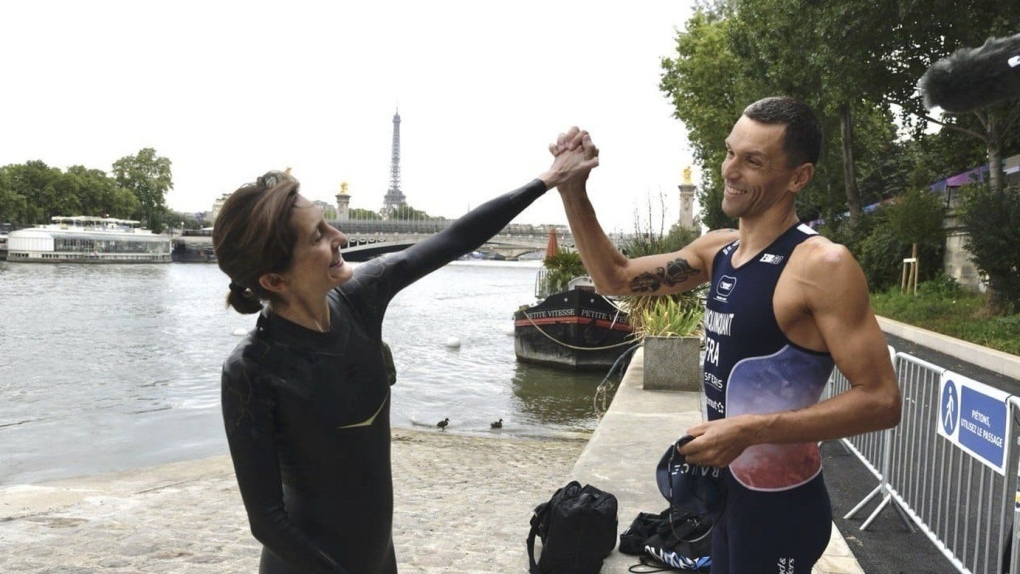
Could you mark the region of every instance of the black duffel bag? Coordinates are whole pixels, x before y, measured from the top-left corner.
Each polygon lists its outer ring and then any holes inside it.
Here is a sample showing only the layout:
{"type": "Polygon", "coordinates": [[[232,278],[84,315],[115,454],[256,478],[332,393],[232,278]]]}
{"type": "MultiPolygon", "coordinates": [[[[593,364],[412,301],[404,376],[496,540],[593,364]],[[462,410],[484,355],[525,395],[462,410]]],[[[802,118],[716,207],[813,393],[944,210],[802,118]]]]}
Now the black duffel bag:
{"type": "Polygon", "coordinates": [[[549,501],[537,506],[531,520],[531,528],[527,541],[529,560],[529,571],[533,574],[598,574],[605,559],[615,547],[618,522],[618,502],[615,496],[590,485],[581,486],[577,481],[572,481],[555,492],[549,501]],[[535,542],[536,534],[541,540],[541,554],[537,564],[535,560],[535,542]]]}

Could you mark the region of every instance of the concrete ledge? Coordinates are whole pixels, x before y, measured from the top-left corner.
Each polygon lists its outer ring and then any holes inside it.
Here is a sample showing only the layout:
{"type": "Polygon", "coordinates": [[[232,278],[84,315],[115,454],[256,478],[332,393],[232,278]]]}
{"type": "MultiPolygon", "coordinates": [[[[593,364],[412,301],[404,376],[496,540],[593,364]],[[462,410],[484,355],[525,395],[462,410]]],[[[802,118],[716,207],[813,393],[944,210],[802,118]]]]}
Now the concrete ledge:
{"type": "MultiPolygon", "coordinates": [[[[570,478],[584,484],[591,484],[616,495],[619,503],[619,533],[626,529],[639,512],[659,512],[669,505],[658,490],[655,478],[655,468],[663,453],[686,429],[702,420],[701,392],[642,390],[643,349],[638,349],[634,354],[612,402],[574,466],[570,478]]],[[[834,524],[832,538],[822,558],[813,570],[814,574],[865,574],[834,524]]],[[[639,558],[614,551],[606,560],[602,570],[602,574],[624,574],[639,558]]]]}
{"type": "Polygon", "coordinates": [[[964,361],[978,365],[984,368],[1015,379],[1020,379],[1020,357],[984,347],[958,339],[909,325],[883,317],[877,317],[881,329],[887,333],[913,342],[919,345],[964,361]]]}

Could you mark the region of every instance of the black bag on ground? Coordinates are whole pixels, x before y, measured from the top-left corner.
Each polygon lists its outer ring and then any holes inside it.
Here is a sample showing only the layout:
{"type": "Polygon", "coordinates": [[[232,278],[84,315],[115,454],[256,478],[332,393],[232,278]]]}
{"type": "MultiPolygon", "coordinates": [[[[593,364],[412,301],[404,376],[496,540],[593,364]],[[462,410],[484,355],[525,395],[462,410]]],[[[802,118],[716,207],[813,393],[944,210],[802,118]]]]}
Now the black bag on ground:
{"type": "Polygon", "coordinates": [[[644,542],[656,534],[659,528],[664,522],[669,513],[668,509],[658,514],[640,512],[627,529],[620,534],[619,552],[630,555],[645,555],[644,542]]]}
{"type": "Polygon", "coordinates": [[[642,556],[641,563],[631,568],[631,572],[657,572],[668,570],[707,572],[711,565],[711,533],[726,504],[726,488],[720,469],[689,463],[679,449],[694,437],[685,435],[669,446],[656,467],[656,482],[661,493],[669,504],[669,508],[658,514],[641,513],[621,536],[620,545],[621,552],[642,556]],[[646,567],[653,569],[634,570],[646,567]]]}
{"type": "Polygon", "coordinates": [[[710,515],[699,516],[674,508],[664,510],[660,514],[639,513],[627,530],[620,534],[620,552],[632,555],[642,556],[641,565],[651,568],[644,570],[630,570],[634,572],[658,572],[666,570],[673,570],[693,572],[709,572],[711,547],[711,534],[714,523],[714,516],[710,515]]]}
{"type": "Polygon", "coordinates": [[[531,522],[531,529],[527,539],[529,559],[529,571],[533,574],[599,574],[603,561],[615,548],[618,523],[618,502],[615,496],[590,485],[581,486],[577,481],[572,481],[555,492],[549,501],[536,506],[531,522]],[[542,540],[541,555],[536,565],[534,548],[536,535],[542,540]]]}

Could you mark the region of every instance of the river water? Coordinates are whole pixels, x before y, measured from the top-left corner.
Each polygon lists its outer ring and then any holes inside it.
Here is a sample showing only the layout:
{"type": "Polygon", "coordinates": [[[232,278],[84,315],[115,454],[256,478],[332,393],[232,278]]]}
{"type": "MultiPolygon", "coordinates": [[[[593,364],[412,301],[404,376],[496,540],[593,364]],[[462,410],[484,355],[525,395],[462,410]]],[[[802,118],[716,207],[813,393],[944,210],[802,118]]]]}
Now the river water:
{"type": "MultiPolygon", "coordinates": [[[[113,471],[227,453],[219,403],[221,363],[256,319],[224,308],[228,279],[214,264],[120,265],[0,264],[0,484],[18,484],[113,471]]],[[[519,305],[534,303],[534,281],[539,262],[453,262],[399,293],[390,305],[382,332],[393,351],[399,379],[393,389],[392,424],[398,428],[435,429],[435,422],[447,417],[451,419],[447,432],[509,436],[546,436],[590,432],[598,422],[593,396],[605,373],[577,374],[517,363],[514,357],[511,314],[519,305]],[[488,423],[503,418],[504,429],[492,431],[488,423]],[[446,346],[451,337],[460,340],[459,349],[446,346]]]]}

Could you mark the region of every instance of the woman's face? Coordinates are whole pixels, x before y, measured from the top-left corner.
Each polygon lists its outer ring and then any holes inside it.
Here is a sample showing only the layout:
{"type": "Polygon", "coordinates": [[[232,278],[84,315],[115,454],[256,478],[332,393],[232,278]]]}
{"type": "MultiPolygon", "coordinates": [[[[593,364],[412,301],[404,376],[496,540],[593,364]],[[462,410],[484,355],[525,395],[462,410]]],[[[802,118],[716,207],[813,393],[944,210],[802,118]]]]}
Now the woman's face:
{"type": "Polygon", "coordinates": [[[344,234],[326,222],[320,209],[302,196],[298,195],[291,213],[290,221],[296,236],[296,242],[290,267],[285,273],[290,280],[290,291],[311,296],[324,296],[330,290],[349,280],[353,275],[353,268],[343,260],[339,249],[348,241],[344,234]]]}

